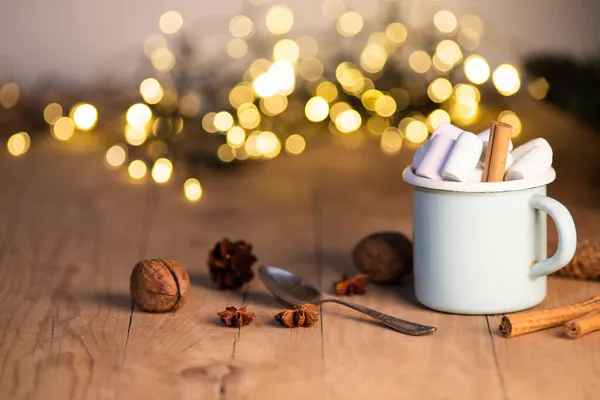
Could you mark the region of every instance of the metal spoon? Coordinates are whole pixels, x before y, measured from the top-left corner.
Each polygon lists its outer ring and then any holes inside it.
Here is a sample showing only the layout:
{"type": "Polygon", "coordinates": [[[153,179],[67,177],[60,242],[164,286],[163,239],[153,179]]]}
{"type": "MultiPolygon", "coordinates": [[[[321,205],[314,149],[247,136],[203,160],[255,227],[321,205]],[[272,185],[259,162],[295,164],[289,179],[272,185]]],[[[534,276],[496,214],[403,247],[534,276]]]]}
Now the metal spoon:
{"type": "Polygon", "coordinates": [[[319,305],[326,302],[331,302],[340,304],[346,306],[378,320],[389,327],[406,334],[416,336],[424,335],[436,331],[435,327],[423,325],[403,320],[377,311],[339,298],[331,297],[324,297],[318,289],[302,278],[287,271],[273,266],[261,266],[259,269],[259,276],[264,285],[271,291],[273,295],[284,303],[293,305],[312,304],[319,305]]]}

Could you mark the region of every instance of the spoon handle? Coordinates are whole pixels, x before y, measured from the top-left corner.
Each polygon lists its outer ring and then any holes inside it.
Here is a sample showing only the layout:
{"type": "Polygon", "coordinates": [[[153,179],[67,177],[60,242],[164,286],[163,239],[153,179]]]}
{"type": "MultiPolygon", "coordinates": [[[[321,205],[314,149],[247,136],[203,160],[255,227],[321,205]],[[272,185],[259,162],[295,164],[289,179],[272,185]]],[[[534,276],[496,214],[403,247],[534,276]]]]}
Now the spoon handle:
{"type": "Polygon", "coordinates": [[[389,327],[402,333],[415,336],[421,336],[436,331],[435,327],[423,325],[407,321],[385,314],[364,306],[338,298],[331,297],[329,298],[324,298],[321,302],[331,302],[340,304],[346,306],[378,320],[389,327]]]}

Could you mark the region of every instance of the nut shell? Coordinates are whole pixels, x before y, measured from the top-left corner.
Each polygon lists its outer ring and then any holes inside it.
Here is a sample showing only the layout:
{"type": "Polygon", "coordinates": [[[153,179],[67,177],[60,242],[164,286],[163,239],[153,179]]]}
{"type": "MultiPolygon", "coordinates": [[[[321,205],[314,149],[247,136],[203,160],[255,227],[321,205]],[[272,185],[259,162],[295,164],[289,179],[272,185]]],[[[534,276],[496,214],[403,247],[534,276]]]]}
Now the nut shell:
{"type": "Polygon", "coordinates": [[[153,259],[139,261],[134,268],[131,275],[130,288],[131,297],[134,303],[142,310],[150,312],[165,312],[174,311],[182,307],[187,301],[190,284],[190,278],[185,268],[179,263],[173,260],[153,259]]]}
{"type": "Polygon", "coordinates": [[[361,272],[370,276],[372,282],[380,284],[402,284],[407,283],[412,279],[413,273],[413,246],[412,241],[402,234],[397,232],[376,232],[362,239],[353,249],[352,256],[355,267],[361,272]]]}

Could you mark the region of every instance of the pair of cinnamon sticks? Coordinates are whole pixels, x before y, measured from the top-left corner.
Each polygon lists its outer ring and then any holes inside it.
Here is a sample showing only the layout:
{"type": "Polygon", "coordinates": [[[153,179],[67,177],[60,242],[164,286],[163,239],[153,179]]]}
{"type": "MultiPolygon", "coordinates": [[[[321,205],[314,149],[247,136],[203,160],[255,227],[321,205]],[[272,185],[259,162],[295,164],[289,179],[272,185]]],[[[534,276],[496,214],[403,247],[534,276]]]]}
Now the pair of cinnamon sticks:
{"type": "Polygon", "coordinates": [[[563,325],[566,335],[572,338],[578,338],[594,331],[600,331],[600,296],[596,296],[581,302],[570,305],[541,310],[511,314],[503,316],[500,326],[500,330],[503,336],[510,338],[537,331],[563,325]]]}

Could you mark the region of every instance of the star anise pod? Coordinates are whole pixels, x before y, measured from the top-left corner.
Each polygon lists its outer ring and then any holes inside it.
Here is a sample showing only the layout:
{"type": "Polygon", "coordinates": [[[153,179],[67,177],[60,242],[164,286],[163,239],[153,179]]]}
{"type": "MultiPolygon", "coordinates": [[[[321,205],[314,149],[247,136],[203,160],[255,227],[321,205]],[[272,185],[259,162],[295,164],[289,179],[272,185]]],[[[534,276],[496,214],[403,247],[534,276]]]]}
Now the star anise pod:
{"type": "Polygon", "coordinates": [[[339,295],[355,295],[353,294],[361,295],[366,293],[366,288],[370,280],[368,274],[359,274],[353,277],[354,278],[349,278],[348,275],[344,274],[341,280],[336,282],[334,285],[335,292],[339,295]]]}
{"type": "Polygon", "coordinates": [[[284,326],[288,328],[301,326],[302,327],[309,327],[319,320],[317,308],[314,304],[305,304],[294,309],[281,311],[273,317],[284,326]]]}
{"type": "Polygon", "coordinates": [[[225,310],[218,313],[217,314],[225,325],[229,327],[241,327],[249,324],[255,319],[255,314],[247,311],[246,306],[244,306],[239,309],[232,306],[228,306],[225,310]]]}
{"type": "Polygon", "coordinates": [[[257,259],[252,253],[252,246],[243,240],[232,242],[229,239],[225,238],[219,242],[215,246],[209,253],[207,262],[212,281],[217,283],[219,289],[238,289],[244,284],[250,281],[254,276],[252,268],[257,259]]]}

